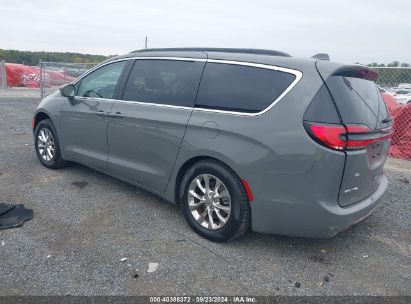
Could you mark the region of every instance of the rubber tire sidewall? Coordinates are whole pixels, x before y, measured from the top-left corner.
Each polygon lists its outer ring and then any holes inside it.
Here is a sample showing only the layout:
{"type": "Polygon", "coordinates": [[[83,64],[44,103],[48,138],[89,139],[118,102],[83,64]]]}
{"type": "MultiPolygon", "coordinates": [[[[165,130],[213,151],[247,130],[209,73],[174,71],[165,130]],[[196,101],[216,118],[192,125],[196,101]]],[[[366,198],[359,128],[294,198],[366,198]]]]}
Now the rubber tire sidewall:
{"type": "Polygon", "coordinates": [[[220,242],[226,241],[237,237],[244,233],[248,228],[249,216],[250,211],[249,202],[242,184],[241,181],[231,169],[224,165],[213,161],[201,161],[187,170],[181,182],[180,193],[184,193],[180,199],[180,206],[184,216],[191,228],[200,235],[210,240],[220,242]],[[226,186],[231,198],[231,206],[232,208],[229,220],[222,228],[215,230],[209,230],[203,227],[194,219],[188,206],[188,191],[191,181],[200,174],[210,174],[220,179],[226,186]],[[248,226],[245,229],[244,225],[248,226]]]}
{"type": "Polygon", "coordinates": [[[60,147],[59,139],[57,133],[57,132],[51,120],[50,119],[47,119],[40,121],[36,127],[34,135],[35,146],[35,150],[38,158],[42,164],[43,165],[48,168],[53,169],[57,169],[62,167],[66,165],[66,163],[62,158],[60,147]],[[38,150],[38,134],[42,128],[46,128],[51,132],[54,139],[55,145],[55,155],[53,160],[49,161],[44,160],[41,156],[38,150]]]}

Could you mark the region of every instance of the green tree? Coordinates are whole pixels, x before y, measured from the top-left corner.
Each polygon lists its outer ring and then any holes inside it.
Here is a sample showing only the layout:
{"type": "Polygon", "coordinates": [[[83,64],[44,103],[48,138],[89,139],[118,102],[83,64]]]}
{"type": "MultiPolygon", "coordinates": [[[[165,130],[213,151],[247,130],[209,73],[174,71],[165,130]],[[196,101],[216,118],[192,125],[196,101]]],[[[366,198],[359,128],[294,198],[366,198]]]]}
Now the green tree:
{"type": "Polygon", "coordinates": [[[390,67],[399,67],[400,63],[400,62],[396,60],[394,61],[393,62],[388,64],[387,66],[390,67]]]}
{"type": "Polygon", "coordinates": [[[98,63],[110,58],[107,56],[76,53],[64,52],[34,52],[26,51],[10,50],[6,50],[0,49],[0,60],[4,60],[10,63],[18,63],[28,65],[38,65],[39,60],[53,62],[66,62],[85,63],[83,62],[98,63]]]}

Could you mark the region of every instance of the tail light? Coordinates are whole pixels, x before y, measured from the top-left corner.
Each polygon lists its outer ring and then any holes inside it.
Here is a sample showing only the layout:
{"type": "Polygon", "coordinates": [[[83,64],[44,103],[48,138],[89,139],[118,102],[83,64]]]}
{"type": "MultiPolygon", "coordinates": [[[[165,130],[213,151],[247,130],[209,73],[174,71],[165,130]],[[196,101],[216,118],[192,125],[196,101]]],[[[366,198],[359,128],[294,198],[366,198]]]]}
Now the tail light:
{"type": "Polygon", "coordinates": [[[392,126],[384,129],[375,130],[371,130],[367,127],[362,125],[346,125],[347,133],[347,148],[352,150],[357,149],[361,149],[365,148],[369,145],[375,143],[391,138],[392,134],[392,126]]]}
{"type": "Polygon", "coordinates": [[[368,145],[382,141],[390,138],[392,134],[392,127],[378,130],[372,130],[363,125],[347,125],[345,126],[337,124],[327,124],[311,122],[304,122],[304,126],[309,135],[317,142],[324,146],[328,147],[335,150],[357,150],[366,148],[368,145]]]}
{"type": "Polygon", "coordinates": [[[310,135],[318,142],[330,148],[337,150],[343,150],[346,146],[346,131],[343,125],[339,125],[319,124],[315,124],[307,123],[308,127],[307,130],[310,135]]]}

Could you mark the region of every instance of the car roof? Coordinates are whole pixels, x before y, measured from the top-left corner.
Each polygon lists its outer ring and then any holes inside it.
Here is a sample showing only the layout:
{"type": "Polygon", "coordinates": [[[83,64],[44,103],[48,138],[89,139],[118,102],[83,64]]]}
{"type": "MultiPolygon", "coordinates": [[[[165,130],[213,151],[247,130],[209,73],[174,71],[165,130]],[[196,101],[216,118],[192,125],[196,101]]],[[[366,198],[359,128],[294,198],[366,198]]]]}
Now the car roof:
{"type": "Polygon", "coordinates": [[[196,52],[207,53],[216,52],[223,53],[227,53],[248,54],[261,55],[282,56],[289,57],[291,56],[287,53],[279,51],[263,49],[241,48],[210,48],[193,47],[189,48],[158,48],[146,49],[136,50],[129,53],[136,53],[141,54],[139,53],[154,52],[196,52]]]}
{"type": "Polygon", "coordinates": [[[271,50],[259,49],[229,48],[207,48],[191,47],[189,48],[156,48],[136,50],[129,53],[108,59],[106,62],[127,58],[140,57],[162,57],[185,58],[206,59],[210,59],[230,61],[236,61],[253,63],[271,65],[300,70],[302,71],[308,68],[312,69],[317,59],[294,57],[284,52],[271,50]]]}

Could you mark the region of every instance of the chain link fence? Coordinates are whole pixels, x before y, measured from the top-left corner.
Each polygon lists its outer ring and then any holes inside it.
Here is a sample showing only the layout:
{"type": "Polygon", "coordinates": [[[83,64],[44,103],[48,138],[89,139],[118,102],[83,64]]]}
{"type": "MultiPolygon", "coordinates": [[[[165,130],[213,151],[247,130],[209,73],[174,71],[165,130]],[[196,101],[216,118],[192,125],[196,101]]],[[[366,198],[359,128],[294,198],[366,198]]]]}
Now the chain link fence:
{"type": "Polygon", "coordinates": [[[398,107],[390,111],[393,118],[394,124],[394,132],[392,137],[391,146],[389,151],[389,155],[398,158],[404,159],[411,160],[411,103],[404,106],[398,107]]]}
{"type": "Polygon", "coordinates": [[[379,78],[377,82],[377,84],[381,86],[382,87],[392,87],[394,88],[401,84],[407,83],[411,86],[411,67],[371,67],[380,73],[379,74],[379,78]]]}
{"type": "Polygon", "coordinates": [[[390,149],[389,154],[394,157],[411,160],[411,67],[372,67],[379,72],[379,78],[377,82],[380,91],[386,103],[390,113],[393,118],[394,126],[394,132],[390,149]]]}
{"type": "Polygon", "coordinates": [[[52,62],[46,62],[40,61],[39,65],[40,67],[39,84],[40,82],[40,92],[41,98],[51,93],[61,86],[69,83],[73,81],[78,77],[99,63],[74,63],[52,62]]]}
{"type": "Polygon", "coordinates": [[[379,79],[377,80],[377,84],[381,93],[387,94],[393,97],[395,101],[402,105],[404,105],[411,102],[411,67],[380,67],[372,69],[378,70],[379,75],[379,79]]]}

